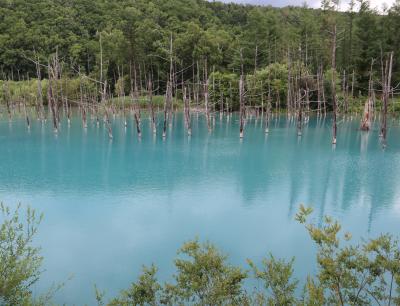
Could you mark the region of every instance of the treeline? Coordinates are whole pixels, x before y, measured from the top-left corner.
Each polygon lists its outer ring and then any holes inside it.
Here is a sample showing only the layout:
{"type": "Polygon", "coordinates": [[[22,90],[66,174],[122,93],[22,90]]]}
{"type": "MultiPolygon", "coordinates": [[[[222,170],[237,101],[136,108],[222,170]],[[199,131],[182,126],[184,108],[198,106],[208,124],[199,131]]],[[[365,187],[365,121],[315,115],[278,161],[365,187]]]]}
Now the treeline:
{"type": "MultiPolygon", "coordinates": [[[[304,225],[317,248],[317,270],[314,276],[308,276],[301,291],[299,281],[293,277],[294,258],[288,261],[275,258],[271,254],[264,259],[260,265],[248,260],[248,270],[230,264],[226,255],[209,242],[201,243],[196,239],[185,243],[179,251],[175,261],[176,273],[173,277],[174,282],[160,283],[157,278],[157,269],[155,265],[143,268],[143,272],[134,283],[116,297],[107,302],[105,298],[105,292],[95,287],[95,297],[99,305],[278,305],[282,306],[297,305],[400,305],[400,246],[398,241],[389,235],[382,235],[376,239],[365,240],[359,245],[350,243],[351,234],[343,233],[340,223],[327,216],[321,224],[316,225],[308,220],[313,209],[301,206],[295,220],[304,225]],[[259,285],[252,289],[245,285],[246,280],[256,280],[259,285]]],[[[24,219],[21,215],[20,206],[14,211],[1,203],[0,248],[0,305],[53,305],[52,297],[57,290],[62,290],[62,284],[51,288],[49,292],[33,299],[32,286],[40,279],[42,258],[39,253],[40,249],[32,245],[32,241],[37,232],[42,216],[38,216],[35,211],[28,208],[24,219]]]]}
{"type": "Polygon", "coordinates": [[[191,135],[190,113],[192,107],[205,113],[208,129],[211,133],[215,115],[240,111],[239,137],[243,138],[247,118],[253,114],[265,116],[266,134],[269,130],[269,118],[272,111],[279,112],[284,108],[289,117],[296,117],[299,137],[302,133],[302,127],[312,113],[325,116],[332,110],[332,144],[337,143],[337,115],[363,112],[361,129],[368,132],[377,112],[381,115],[380,137],[385,148],[388,123],[387,116],[396,112],[395,94],[399,93],[398,82],[396,26],[400,16],[400,3],[396,2],[383,16],[371,10],[368,1],[360,0],[358,12],[355,12],[355,2],[351,0],[349,12],[340,12],[338,0],[323,0],[319,10],[291,7],[280,9],[269,7],[225,4],[200,0],[182,1],[100,1],[72,0],[65,2],[49,1],[31,3],[21,0],[5,2],[1,11],[4,18],[4,45],[3,83],[0,97],[10,120],[16,109],[20,110],[22,105],[28,128],[30,128],[30,116],[27,106],[34,104],[37,116],[43,122],[47,119],[45,103],[47,104],[55,132],[59,131],[61,112],[70,120],[72,107],[79,106],[83,127],[87,128],[87,114],[96,117],[98,127],[102,116],[107,127],[109,138],[113,138],[111,118],[120,113],[125,117],[128,109],[133,114],[138,136],[141,137],[141,101],[145,100],[152,119],[153,133],[157,131],[156,111],[152,96],[164,96],[163,138],[174,112],[174,105],[180,100],[184,108],[186,132],[191,135]],[[32,91],[32,76],[36,78],[37,90],[32,91]],[[131,103],[126,104],[126,96],[130,96],[131,103]]]}
{"type": "MultiPolygon", "coordinates": [[[[356,91],[367,92],[371,59],[375,58],[375,71],[379,80],[381,66],[380,61],[381,53],[399,50],[400,6],[398,2],[380,14],[372,9],[367,0],[351,1],[351,9],[345,13],[332,11],[328,1],[322,1],[322,9],[311,9],[304,7],[291,7],[279,8],[211,2],[200,0],[67,0],[9,0],[0,2],[0,63],[3,79],[19,80],[36,77],[36,68],[33,59],[47,64],[49,57],[57,51],[64,66],[64,74],[76,75],[78,70],[98,80],[102,71],[113,92],[120,75],[129,73],[130,66],[134,65],[143,87],[150,72],[153,79],[164,91],[170,70],[170,38],[173,40],[174,69],[177,80],[195,80],[203,78],[205,58],[211,71],[239,74],[242,66],[245,73],[250,73],[276,63],[287,65],[288,58],[300,60],[315,74],[321,66],[325,71],[331,67],[331,19],[336,19],[338,32],[337,47],[337,70],[341,73],[346,70],[349,76],[354,70],[356,75],[356,91]]],[[[393,83],[400,82],[399,58],[400,54],[395,54],[393,71],[393,83]]],[[[44,70],[42,77],[47,77],[44,70]]]]}

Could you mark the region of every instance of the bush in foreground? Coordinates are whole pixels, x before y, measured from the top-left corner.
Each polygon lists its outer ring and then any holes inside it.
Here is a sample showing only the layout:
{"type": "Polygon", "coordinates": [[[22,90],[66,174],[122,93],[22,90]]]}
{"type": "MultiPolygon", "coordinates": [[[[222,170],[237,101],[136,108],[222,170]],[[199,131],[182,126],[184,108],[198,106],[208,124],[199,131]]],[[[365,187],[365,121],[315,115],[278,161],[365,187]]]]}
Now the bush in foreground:
{"type": "MultiPolygon", "coordinates": [[[[277,259],[271,255],[265,258],[260,267],[248,259],[249,272],[228,263],[228,258],[210,243],[200,243],[198,239],[186,242],[178,252],[178,257],[175,261],[176,271],[172,283],[161,284],[156,278],[157,270],[156,266],[144,267],[142,273],[130,287],[108,302],[104,302],[104,293],[96,289],[96,299],[99,305],[291,305],[400,305],[400,250],[398,240],[387,234],[365,241],[360,244],[351,244],[351,235],[342,231],[341,225],[330,217],[326,217],[320,227],[308,221],[312,209],[301,206],[295,220],[304,225],[312,240],[317,246],[317,261],[318,269],[316,275],[307,277],[301,295],[297,294],[299,281],[293,278],[293,270],[294,258],[289,261],[277,259]],[[263,285],[261,290],[247,292],[244,285],[245,280],[250,278],[255,279],[263,285]]],[[[31,209],[27,208],[25,220],[20,220],[20,206],[13,211],[1,204],[0,249],[0,305],[49,305],[54,290],[58,290],[61,286],[54,288],[38,299],[33,299],[31,288],[40,278],[42,258],[39,254],[40,249],[32,245],[32,240],[42,219],[31,209]]]]}

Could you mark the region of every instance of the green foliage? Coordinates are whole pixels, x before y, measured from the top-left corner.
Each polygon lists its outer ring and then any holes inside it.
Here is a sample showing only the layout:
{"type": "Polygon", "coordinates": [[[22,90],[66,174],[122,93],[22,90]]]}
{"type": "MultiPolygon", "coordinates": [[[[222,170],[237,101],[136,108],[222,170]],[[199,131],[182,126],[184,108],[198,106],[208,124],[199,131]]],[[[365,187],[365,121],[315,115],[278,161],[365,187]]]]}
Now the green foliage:
{"type": "MultiPolygon", "coordinates": [[[[305,298],[315,298],[319,301],[324,300],[326,304],[339,305],[389,305],[398,302],[398,297],[394,297],[395,283],[400,274],[400,255],[399,242],[389,235],[382,235],[376,239],[372,239],[360,245],[350,245],[351,234],[342,232],[341,224],[329,217],[325,217],[324,222],[320,227],[310,223],[306,226],[312,240],[316,243],[318,248],[317,257],[318,269],[317,282],[308,281],[305,290],[305,298]]],[[[303,224],[311,210],[302,206],[296,218],[303,224]]]]}
{"type": "MultiPolygon", "coordinates": [[[[315,276],[308,276],[304,284],[303,292],[299,298],[296,291],[299,281],[293,278],[294,257],[289,261],[278,259],[271,255],[263,260],[260,267],[248,260],[254,279],[263,284],[261,290],[248,294],[244,288],[244,283],[248,276],[247,272],[228,263],[228,257],[220,252],[215,246],[208,242],[200,243],[197,239],[184,244],[178,252],[178,257],[175,261],[176,272],[173,283],[160,284],[156,276],[157,270],[156,266],[144,267],[142,273],[133,284],[108,303],[104,302],[105,293],[95,288],[95,295],[98,305],[218,305],[379,305],[400,305],[400,242],[388,234],[354,245],[350,244],[352,238],[350,233],[343,233],[341,225],[330,217],[325,217],[322,224],[318,226],[308,221],[313,209],[301,205],[295,219],[301,224],[304,224],[317,248],[317,259],[318,269],[315,276]]],[[[41,274],[40,267],[43,259],[39,254],[39,248],[32,246],[32,240],[42,219],[31,208],[26,209],[26,221],[20,221],[20,205],[13,212],[1,203],[0,250],[0,304],[11,305],[48,305],[53,294],[61,285],[51,289],[46,295],[33,300],[31,288],[38,280],[41,274]]]]}
{"type": "MultiPolygon", "coordinates": [[[[0,60],[3,78],[17,79],[22,76],[37,75],[33,61],[37,55],[42,63],[47,63],[49,56],[57,50],[60,57],[69,67],[65,67],[66,73],[75,73],[79,66],[85,74],[98,77],[100,70],[100,38],[102,43],[104,73],[110,85],[116,82],[119,68],[125,67],[125,76],[131,63],[142,67],[142,73],[151,71],[165,80],[168,71],[169,41],[172,35],[174,59],[178,66],[178,70],[183,69],[185,80],[192,76],[191,66],[208,58],[209,67],[215,66],[216,71],[238,73],[241,64],[240,49],[243,55],[244,71],[248,73],[268,67],[272,63],[285,64],[288,50],[315,72],[321,64],[326,68],[330,66],[331,38],[327,30],[335,20],[339,35],[338,39],[337,62],[338,70],[356,70],[361,89],[367,88],[369,64],[372,58],[378,59],[382,53],[400,49],[400,41],[397,34],[399,23],[400,10],[397,2],[381,16],[371,9],[368,1],[363,1],[358,12],[353,9],[346,12],[334,12],[338,1],[322,1],[321,10],[296,7],[277,8],[224,3],[201,0],[173,0],[169,1],[149,0],[123,0],[116,2],[112,0],[74,0],[65,2],[53,0],[15,0],[0,2],[0,60]]],[[[395,58],[394,83],[399,82],[400,53],[395,58]]],[[[276,87],[285,88],[284,78],[273,78],[276,87]]]]}
{"type": "MultiPolygon", "coordinates": [[[[216,247],[209,243],[200,244],[198,240],[186,242],[178,252],[180,258],[176,259],[175,262],[177,273],[174,277],[175,283],[167,283],[163,286],[160,285],[156,277],[157,268],[153,265],[150,267],[143,267],[143,271],[136,282],[131,285],[129,289],[123,291],[107,305],[184,305],[188,304],[195,305],[247,305],[248,299],[243,288],[243,282],[248,275],[240,269],[230,265],[226,262],[227,257],[221,253],[216,247]]],[[[104,305],[104,294],[96,288],[96,299],[99,305],[104,305]]]]}
{"type": "Polygon", "coordinates": [[[278,259],[271,255],[263,260],[260,268],[251,259],[248,262],[255,279],[261,283],[263,288],[248,295],[243,288],[243,282],[249,275],[239,269],[226,264],[227,257],[221,254],[216,247],[208,243],[201,244],[196,240],[185,243],[178,253],[185,258],[178,258],[175,262],[178,273],[175,277],[175,284],[166,284],[162,288],[154,277],[156,271],[154,267],[145,270],[137,283],[132,285],[130,290],[121,292],[121,297],[114,300],[110,305],[154,305],[154,303],[172,305],[182,305],[186,304],[199,305],[352,305],[394,305],[399,303],[400,267],[400,253],[399,242],[389,235],[382,235],[376,239],[372,239],[359,245],[351,245],[351,234],[342,232],[341,224],[329,217],[325,217],[323,224],[319,227],[307,221],[313,210],[301,204],[296,217],[297,222],[305,225],[311,238],[317,246],[317,258],[318,270],[316,276],[308,276],[304,284],[303,292],[299,298],[296,291],[299,281],[293,278],[294,257],[289,261],[278,259]],[[126,296],[131,298],[127,304],[126,296]]]}
{"type": "Polygon", "coordinates": [[[243,282],[248,275],[239,268],[230,265],[226,263],[227,257],[221,253],[216,247],[209,243],[200,244],[198,240],[186,242],[178,253],[184,257],[175,260],[175,264],[178,272],[175,278],[176,284],[167,284],[165,290],[165,302],[175,304],[183,304],[190,303],[196,305],[240,305],[246,302],[246,297],[242,288],[243,282]]]}
{"type": "Polygon", "coordinates": [[[28,305],[32,303],[32,295],[31,288],[39,279],[41,272],[40,268],[43,259],[39,254],[40,248],[32,246],[32,241],[34,236],[37,232],[38,226],[42,220],[42,216],[37,216],[34,210],[27,208],[25,221],[20,221],[20,205],[14,211],[2,204],[0,204],[1,219],[2,223],[0,227],[0,304],[13,305],[28,305]]]}
{"type": "MultiPolygon", "coordinates": [[[[157,282],[156,275],[157,269],[153,264],[150,268],[143,267],[143,271],[139,278],[137,282],[132,284],[130,288],[121,292],[120,297],[116,298],[109,303],[109,305],[122,305],[157,305],[159,300],[159,294],[162,288],[160,284],[157,282]]],[[[102,300],[102,296],[96,291],[98,303],[102,300]]]]}
{"type": "Polygon", "coordinates": [[[309,276],[304,287],[303,294],[301,298],[298,302],[299,305],[316,306],[325,305],[326,301],[324,293],[324,288],[319,284],[311,277],[309,276]]]}
{"type": "Polygon", "coordinates": [[[295,220],[302,224],[304,224],[307,220],[308,216],[313,212],[313,208],[311,207],[305,207],[302,203],[299,208],[299,210],[295,217],[295,220]]]}
{"type": "MultiPolygon", "coordinates": [[[[30,79],[32,80],[18,81],[0,81],[0,102],[4,103],[8,100],[14,103],[25,101],[26,105],[37,106],[39,102],[38,83],[38,79],[30,79]]],[[[91,81],[86,77],[76,78],[69,78],[65,77],[54,82],[54,87],[58,89],[60,93],[62,92],[64,98],[67,97],[71,100],[68,102],[74,105],[74,102],[79,102],[80,88],[81,84],[85,95],[96,97],[98,93],[96,88],[96,84],[91,81]]],[[[44,104],[47,104],[47,100],[48,80],[41,80],[41,92],[44,104]]],[[[61,95],[57,97],[61,100],[61,95]]]]}
{"type": "Polygon", "coordinates": [[[288,68],[286,64],[274,63],[262,69],[255,71],[255,73],[247,76],[247,86],[249,90],[254,98],[253,104],[260,104],[260,99],[257,95],[257,92],[262,92],[266,96],[270,94],[270,98],[280,102],[285,100],[287,94],[288,80],[288,68]]]}
{"type": "MultiPolygon", "coordinates": [[[[117,97],[112,99],[108,101],[109,104],[113,104],[116,106],[121,107],[125,106],[126,107],[131,106],[135,103],[138,103],[141,108],[145,109],[149,107],[149,100],[147,96],[140,96],[137,101],[134,102],[130,96],[126,96],[122,97],[117,97]]],[[[165,101],[165,96],[157,95],[152,97],[152,102],[155,107],[160,107],[158,108],[162,109],[165,101]]],[[[174,99],[173,103],[174,107],[179,108],[177,107],[182,107],[183,105],[182,101],[178,99],[174,99]]]]}
{"type": "Polygon", "coordinates": [[[224,103],[227,104],[224,108],[228,107],[231,109],[237,109],[239,106],[239,78],[238,74],[230,73],[215,72],[210,74],[209,81],[210,85],[211,83],[210,94],[211,100],[215,103],[218,110],[220,106],[220,99],[224,98],[224,103]]]}
{"type": "Polygon", "coordinates": [[[295,304],[296,300],[295,296],[295,292],[298,282],[297,280],[291,281],[293,274],[293,269],[294,257],[291,261],[287,262],[283,260],[276,259],[270,254],[269,259],[263,259],[261,271],[252,261],[248,260],[248,262],[254,273],[255,278],[262,281],[265,289],[269,292],[268,297],[264,292],[257,294],[257,303],[263,304],[288,306],[295,304]]]}

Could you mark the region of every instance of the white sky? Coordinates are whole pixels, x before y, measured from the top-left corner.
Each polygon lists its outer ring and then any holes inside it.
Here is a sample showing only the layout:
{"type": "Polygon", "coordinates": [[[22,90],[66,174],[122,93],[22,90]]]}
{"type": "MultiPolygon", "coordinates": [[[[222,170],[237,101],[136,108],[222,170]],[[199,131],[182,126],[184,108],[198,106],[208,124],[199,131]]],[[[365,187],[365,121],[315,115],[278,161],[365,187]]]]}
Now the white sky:
{"type": "MultiPolygon", "coordinates": [[[[309,5],[307,6],[316,8],[320,7],[321,0],[287,0],[220,0],[218,1],[226,2],[245,3],[262,5],[283,6],[292,5],[296,5],[301,6],[305,1],[309,5]]],[[[380,10],[385,2],[389,7],[396,1],[394,0],[370,0],[371,6],[380,10]]],[[[342,9],[346,9],[348,0],[341,0],[342,5],[342,9]]]]}

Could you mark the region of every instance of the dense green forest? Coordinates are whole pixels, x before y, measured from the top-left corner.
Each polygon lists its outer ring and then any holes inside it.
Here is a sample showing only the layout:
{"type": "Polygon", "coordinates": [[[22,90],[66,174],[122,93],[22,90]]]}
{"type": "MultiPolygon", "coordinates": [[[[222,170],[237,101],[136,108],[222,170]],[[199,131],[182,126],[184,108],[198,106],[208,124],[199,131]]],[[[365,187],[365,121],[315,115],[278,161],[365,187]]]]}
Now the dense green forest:
{"type": "MultiPolygon", "coordinates": [[[[191,79],[197,71],[196,64],[207,58],[210,68],[224,73],[239,73],[241,61],[240,49],[243,53],[243,65],[245,73],[251,73],[256,69],[262,69],[273,63],[287,63],[288,56],[302,60],[314,73],[321,65],[327,70],[331,64],[331,47],[330,24],[334,18],[338,26],[337,71],[355,71],[359,90],[366,91],[368,87],[368,77],[372,57],[376,60],[376,75],[380,76],[380,58],[382,52],[397,51],[400,46],[398,32],[400,28],[400,5],[398,1],[381,15],[371,9],[367,0],[351,1],[353,9],[346,12],[332,12],[329,1],[323,1],[320,9],[311,9],[304,7],[291,7],[279,8],[211,2],[200,0],[117,0],[34,0],[5,0],[0,2],[0,63],[3,78],[26,78],[28,73],[31,77],[36,76],[35,65],[30,61],[39,55],[42,62],[47,63],[49,56],[58,50],[60,57],[65,64],[65,70],[72,74],[80,68],[88,75],[99,75],[101,50],[99,41],[102,37],[103,68],[110,84],[115,84],[118,77],[118,69],[128,71],[130,63],[135,63],[142,74],[151,72],[155,79],[166,80],[169,69],[169,42],[172,35],[174,60],[176,71],[182,71],[178,78],[191,79]]],[[[400,79],[399,60],[400,54],[395,53],[393,81],[397,83],[400,79]]]]}

